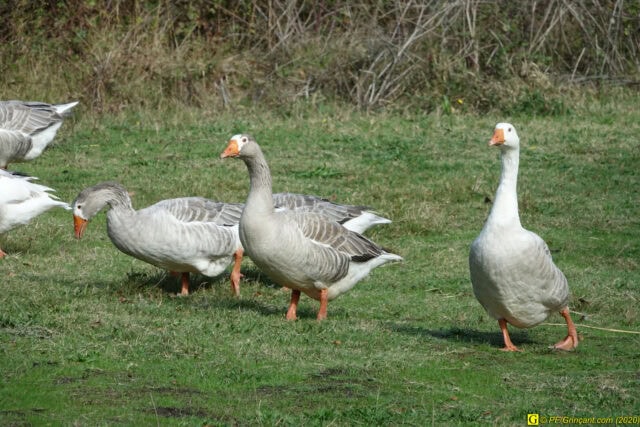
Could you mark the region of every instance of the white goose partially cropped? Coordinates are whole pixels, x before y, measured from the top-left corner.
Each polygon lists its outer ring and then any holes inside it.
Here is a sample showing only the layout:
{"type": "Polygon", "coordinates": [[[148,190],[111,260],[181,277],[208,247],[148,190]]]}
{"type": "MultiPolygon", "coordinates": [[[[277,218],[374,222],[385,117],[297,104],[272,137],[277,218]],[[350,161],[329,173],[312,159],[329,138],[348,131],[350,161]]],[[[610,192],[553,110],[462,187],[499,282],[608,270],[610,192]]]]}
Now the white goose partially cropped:
{"type": "Polygon", "coordinates": [[[198,273],[210,277],[218,276],[235,260],[231,275],[231,287],[234,294],[239,296],[240,266],[243,250],[238,237],[238,223],[242,210],[242,205],[216,202],[200,197],[188,197],[164,200],[148,207],[137,211],[132,207],[131,199],[123,186],[115,182],[104,182],[81,190],[73,205],[75,233],[78,239],[82,236],[89,220],[108,204],[110,208],[107,214],[107,232],[114,245],[122,252],[158,267],[177,273],[181,273],[181,295],[187,295],[189,291],[189,273],[198,273]]]}
{"type": "MultiPolygon", "coordinates": [[[[49,194],[55,190],[45,186],[31,182],[33,180],[38,178],[17,175],[0,169],[0,234],[10,230],[15,227],[29,223],[31,219],[55,207],[60,207],[66,209],[71,209],[67,203],[58,200],[53,194],[49,194]]],[[[0,258],[4,257],[6,254],[0,247],[0,258]]]]}
{"type": "Polygon", "coordinates": [[[221,157],[238,157],[244,161],[248,169],[250,178],[250,189],[240,221],[240,239],[246,252],[256,265],[278,284],[292,289],[291,299],[286,318],[292,320],[296,319],[296,310],[301,292],[321,302],[317,317],[319,321],[327,317],[327,302],[351,289],[359,281],[368,275],[371,270],[388,262],[403,260],[399,255],[389,253],[370,240],[317,213],[274,209],[270,171],[260,147],[250,135],[235,135],[229,142],[221,157]]]}
{"type": "Polygon", "coordinates": [[[39,156],[53,140],[64,119],[79,102],[74,102],[63,104],[49,104],[41,102],[14,101],[0,101],[0,168],[5,170],[10,162],[21,162],[31,160],[39,156]]]}
{"type": "Polygon", "coordinates": [[[556,349],[571,350],[578,346],[577,333],[568,309],[569,290],[566,278],[554,263],[546,243],[536,234],[523,228],[519,219],[517,195],[517,182],[519,159],[519,139],[514,126],[508,123],[498,123],[488,145],[501,147],[502,170],[499,184],[490,214],[480,234],[471,245],[469,259],[470,274],[475,296],[488,313],[498,321],[503,337],[506,351],[519,351],[509,337],[507,322],[519,328],[529,328],[541,323],[553,312],[559,312],[565,319],[568,329],[567,337],[554,345],[556,349]]]}

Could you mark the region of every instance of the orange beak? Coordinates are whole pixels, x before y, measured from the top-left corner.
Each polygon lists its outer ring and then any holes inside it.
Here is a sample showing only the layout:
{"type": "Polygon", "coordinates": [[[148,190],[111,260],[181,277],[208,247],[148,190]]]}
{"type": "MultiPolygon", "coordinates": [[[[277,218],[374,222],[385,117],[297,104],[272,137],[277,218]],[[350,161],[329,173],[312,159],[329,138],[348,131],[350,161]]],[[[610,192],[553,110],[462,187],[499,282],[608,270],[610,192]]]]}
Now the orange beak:
{"type": "Polygon", "coordinates": [[[80,239],[82,236],[86,228],[88,221],[85,219],[81,218],[75,215],[73,216],[74,220],[74,229],[76,238],[80,239]]]}
{"type": "Polygon", "coordinates": [[[240,154],[237,141],[235,139],[231,139],[228,144],[225,150],[221,153],[220,157],[223,158],[232,157],[236,157],[240,154]]]}
{"type": "Polygon", "coordinates": [[[495,129],[493,136],[489,142],[489,146],[501,145],[505,142],[504,133],[503,129],[495,129]]]}

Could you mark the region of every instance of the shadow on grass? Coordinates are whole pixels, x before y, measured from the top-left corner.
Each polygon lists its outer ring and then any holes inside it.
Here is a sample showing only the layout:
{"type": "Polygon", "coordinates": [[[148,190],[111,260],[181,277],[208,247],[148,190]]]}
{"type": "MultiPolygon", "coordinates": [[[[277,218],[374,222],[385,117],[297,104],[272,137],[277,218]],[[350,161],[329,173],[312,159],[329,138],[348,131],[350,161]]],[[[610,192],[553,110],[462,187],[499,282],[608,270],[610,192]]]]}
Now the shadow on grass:
{"type": "MultiPolygon", "coordinates": [[[[162,270],[158,270],[157,273],[150,274],[147,272],[131,272],[127,274],[126,285],[142,288],[158,288],[165,292],[175,294],[179,293],[181,289],[181,274],[174,275],[162,270]]],[[[226,271],[219,275],[214,277],[209,277],[193,273],[190,274],[190,284],[189,289],[190,293],[221,287],[224,287],[231,296],[230,273],[230,268],[226,271]]],[[[255,283],[260,286],[271,288],[280,288],[280,286],[270,281],[266,276],[256,269],[248,269],[242,271],[243,277],[240,283],[240,289],[242,294],[243,285],[246,286],[251,283],[255,283]]]]}
{"type": "MultiPolygon", "coordinates": [[[[492,346],[502,348],[504,345],[502,335],[498,329],[494,332],[487,332],[466,328],[460,328],[454,327],[439,329],[430,329],[405,325],[392,324],[388,326],[392,331],[413,335],[458,342],[464,342],[476,344],[488,344],[492,346]]],[[[514,345],[528,344],[535,343],[528,336],[526,331],[517,330],[515,331],[510,331],[510,336],[514,345]]]]}
{"type": "MultiPolygon", "coordinates": [[[[196,274],[190,274],[190,297],[206,290],[212,290],[217,297],[200,299],[193,303],[200,308],[205,308],[229,310],[246,310],[269,316],[284,316],[289,298],[289,292],[282,292],[283,296],[282,305],[275,305],[262,302],[257,298],[265,288],[269,288],[269,292],[278,292],[283,288],[272,282],[257,269],[248,269],[243,272],[243,277],[240,283],[240,298],[236,297],[232,294],[229,275],[231,271],[227,271],[216,277],[212,278],[196,274]]],[[[129,273],[123,286],[132,289],[157,289],[169,294],[176,295],[181,290],[180,277],[160,270],[154,274],[142,272],[129,273]]],[[[302,318],[308,313],[302,308],[299,312],[302,318]]],[[[183,300],[188,304],[193,302],[187,297],[183,300]]],[[[309,312],[308,316],[316,316],[309,312]]]]}
{"type": "MultiPolygon", "coordinates": [[[[240,283],[241,298],[237,298],[233,297],[221,299],[215,302],[217,307],[232,309],[240,308],[254,311],[263,315],[276,316],[284,318],[291,296],[291,291],[274,282],[257,268],[249,268],[242,271],[243,277],[240,283]],[[271,304],[266,304],[260,301],[260,296],[263,291],[269,292],[273,298],[274,294],[279,301],[277,305],[271,304]],[[251,288],[253,296],[246,290],[251,288]]],[[[305,299],[312,302],[310,304],[303,302],[298,306],[297,313],[298,319],[315,319],[317,315],[317,308],[313,305],[319,303],[303,294],[301,300],[305,299]]],[[[218,277],[211,283],[203,285],[212,285],[217,286],[223,283],[230,291],[230,287],[228,273],[225,273],[218,277]]]]}
{"type": "MultiPolygon", "coordinates": [[[[181,279],[180,274],[175,275],[160,270],[156,273],[152,274],[145,272],[128,272],[123,285],[132,289],[156,288],[171,294],[176,294],[180,292],[181,288],[181,279]]],[[[212,278],[195,274],[190,274],[190,279],[189,292],[193,293],[204,289],[208,289],[220,282],[223,276],[212,278]]]]}
{"type": "MultiPolygon", "coordinates": [[[[240,297],[235,297],[232,293],[230,283],[230,269],[216,277],[212,278],[196,274],[190,274],[190,295],[184,299],[184,303],[195,305],[199,308],[205,308],[229,310],[248,310],[267,316],[276,316],[284,318],[291,295],[290,291],[271,281],[266,275],[256,268],[249,268],[243,271],[243,277],[240,283],[240,297]],[[214,295],[209,294],[203,298],[191,299],[196,295],[208,290],[214,295]],[[276,299],[276,303],[261,301],[262,292],[271,300],[276,299]]],[[[87,282],[69,281],[69,288],[84,289],[88,287],[104,289],[121,297],[127,298],[136,293],[154,293],[158,292],[175,296],[181,291],[180,275],[174,276],[165,271],[158,269],[154,271],[130,271],[119,279],[111,281],[97,281],[87,282]]],[[[317,314],[318,302],[304,296],[301,297],[309,301],[298,306],[297,314],[299,319],[315,319],[317,314]]]]}
{"type": "Polygon", "coordinates": [[[280,307],[277,307],[272,305],[264,304],[254,299],[246,299],[226,298],[224,299],[215,301],[213,305],[217,308],[232,310],[240,309],[253,311],[266,316],[280,316],[284,318],[285,311],[280,307]]]}

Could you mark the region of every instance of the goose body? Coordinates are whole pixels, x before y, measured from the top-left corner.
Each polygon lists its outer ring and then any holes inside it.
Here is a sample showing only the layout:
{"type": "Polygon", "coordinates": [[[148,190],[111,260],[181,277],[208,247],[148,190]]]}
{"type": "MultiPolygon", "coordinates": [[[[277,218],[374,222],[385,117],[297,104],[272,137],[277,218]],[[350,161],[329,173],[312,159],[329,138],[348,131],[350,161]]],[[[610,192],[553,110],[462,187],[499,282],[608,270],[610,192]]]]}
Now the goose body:
{"type": "Polygon", "coordinates": [[[372,269],[388,262],[403,260],[400,256],[387,252],[372,241],[332,220],[326,218],[321,213],[274,209],[270,172],[265,158],[260,148],[253,138],[248,135],[235,135],[220,157],[240,157],[248,167],[250,178],[250,191],[240,220],[239,233],[242,244],[246,252],[256,265],[278,284],[292,289],[292,295],[286,319],[295,320],[298,300],[301,292],[320,301],[319,320],[326,318],[327,302],[350,290],[357,282],[367,276],[372,269]]]}
{"type": "Polygon", "coordinates": [[[569,290],[565,276],[554,263],[546,243],[536,234],[523,228],[519,218],[517,196],[517,180],[519,160],[519,139],[513,125],[499,122],[489,145],[501,147],[502,170],[500,181],[490,214],[480,234],[471,245],[469,257],[470,274],[475,296],[488,313],[499,322],[505,342],[504,350],[517,351],[517,347],[512,344],[508,334],[507,323],[520,328],[529,328],[541,323],[553,312],[559,312],[566,320],[568,327],[568,337],[556,344],[556,348],[567,350],[574,348],[578,345],[577,333],[570,317],[568,308],[569,290]]]}
{"type": "Polygon", "coordinates": [[[63,104],[50,104],[39,102],[11,101],[0,101],[0,168],[5,169],[9,163],[28,161],[38,157],[53,140],[65,117],[79,102],[74,102],[63,104]]]}
{"type": "Polygon", "coordinates": [[[188,197],[164,200],[143,209],[134,210],[128,193],[120,184],[113,182],[105,182],[82,190],[73,204],[73,211],[76,237],[80,238],[84,232],[88,221],[107,205],[111,208],[107,211],[107,232],[110,239],[117,248],[124,253],[153,265],[173,272],[182,273],[182,295],[189,293],[189,273],[198,273],[210,277],[219,276],[235,259],[235,263],[231,276],[232,291],[239,295],[240,266],[242,250],[238,236],[238,222],[242,209],[242,205],[221,203],[198,197],[188,197]]]}
{"type": "MultiPolygon", "coordinates": [[[[10,230],[17,226],[26,225],[33,218],[55,207],[60,207],[68,210],[70,206],[66,203],[58,200],[57,197],[51,194],[54,190],[46,186],[30,182],[36,178],[17,175],[11,173],[4,170],[0,170],[0,234],[10,230]]],[[[0,249],[0,259],[7,254],[0,249]]]]}

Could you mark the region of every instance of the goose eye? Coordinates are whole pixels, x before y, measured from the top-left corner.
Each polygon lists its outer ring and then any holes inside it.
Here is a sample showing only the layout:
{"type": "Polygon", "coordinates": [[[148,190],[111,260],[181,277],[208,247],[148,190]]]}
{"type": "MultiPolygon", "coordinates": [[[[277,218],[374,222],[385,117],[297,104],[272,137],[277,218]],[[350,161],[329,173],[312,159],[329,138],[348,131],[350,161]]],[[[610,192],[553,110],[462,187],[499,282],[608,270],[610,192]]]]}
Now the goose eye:
{"type": "Polygon", "coordinates": [[[242,140],[243,143],[246,143],[247,142],[247,138],[245,137],[243,137],[242,140]]]}
{"type": "Polygon", "coordinates": [[[510,126],[508,129],[508,132],[511,132],[512,130],[512,129],[510,126]]]}
{"type": "Polygon", "coordinates": [[[82,205],[76,205],[77,209],[81,209],[82,207],[82,205]]]}

